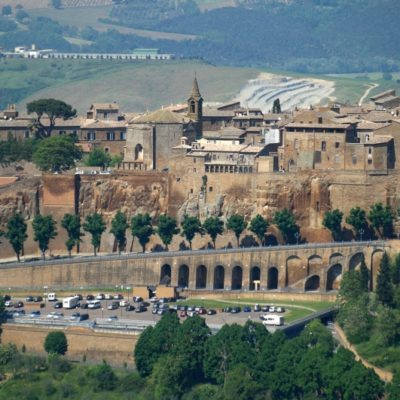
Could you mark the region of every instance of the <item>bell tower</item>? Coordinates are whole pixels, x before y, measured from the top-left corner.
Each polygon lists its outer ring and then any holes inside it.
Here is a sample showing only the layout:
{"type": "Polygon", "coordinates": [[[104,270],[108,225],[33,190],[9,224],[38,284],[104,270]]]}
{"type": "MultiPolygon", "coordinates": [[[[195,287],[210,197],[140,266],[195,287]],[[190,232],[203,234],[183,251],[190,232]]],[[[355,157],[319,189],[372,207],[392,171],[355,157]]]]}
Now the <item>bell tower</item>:
{"type": "Polygon", "coordinates": [[[188,111],[187,116],[191,119],[199,123],[201,123],[202,117],[202,111],[203,99],[200,93],[198,84],[196,76],[195,76],[193,81],[192,90],[190,95],[187,101],[188,107],[188,111]]]}

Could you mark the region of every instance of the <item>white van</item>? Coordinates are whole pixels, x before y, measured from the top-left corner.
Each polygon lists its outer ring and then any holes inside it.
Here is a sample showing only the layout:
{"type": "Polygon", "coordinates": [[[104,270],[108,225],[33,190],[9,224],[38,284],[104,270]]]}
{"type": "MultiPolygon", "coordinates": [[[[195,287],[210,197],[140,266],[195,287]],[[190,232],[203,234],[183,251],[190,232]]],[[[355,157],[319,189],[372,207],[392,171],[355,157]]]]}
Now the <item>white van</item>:
{"type": "Polygon", "coordinates": [[[76,308],[79,302],[79,298],[78,296],[74,296],[72,297],[68,297],[63,299],[63,308],[65,309],[69,309],[76,308]]]}
{"type": "Polygon", "coordinates": [[[48,301],[55,301],[57,300],[56,295],[56,293],[48,293],[47,297],[48,301]]]}
{"type": "Polygon", "coordinates": [[[88,309],[97,309],[101,308],[101,302],[98,300],[93,300],[88,302],[88,309]]]}
{"type": "Polygon", "coordinates": [[[284,317],[279,315],[265,315],[264,318],[263,322],[262,322],[264,326],[279,326],[284,325],[284,317]]]}

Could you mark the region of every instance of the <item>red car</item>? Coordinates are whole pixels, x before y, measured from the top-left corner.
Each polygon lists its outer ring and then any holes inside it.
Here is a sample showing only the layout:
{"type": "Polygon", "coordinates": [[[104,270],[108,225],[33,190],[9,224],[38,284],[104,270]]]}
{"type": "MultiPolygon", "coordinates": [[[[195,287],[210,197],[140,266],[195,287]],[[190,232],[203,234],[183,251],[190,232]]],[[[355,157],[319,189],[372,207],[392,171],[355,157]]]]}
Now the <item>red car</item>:
{"type": "Polygon", "coordinates": [[[201,309],[200,307],[197,313],[200,315],[206,315],[207,313],[206,309],[201,307],[201,309]]]}
{"type": "Polygon", "coordinates": [[[181,311],[179,315],[182,319],[183,318],[187,317],[187,315],[186,311],[181,311]]]}

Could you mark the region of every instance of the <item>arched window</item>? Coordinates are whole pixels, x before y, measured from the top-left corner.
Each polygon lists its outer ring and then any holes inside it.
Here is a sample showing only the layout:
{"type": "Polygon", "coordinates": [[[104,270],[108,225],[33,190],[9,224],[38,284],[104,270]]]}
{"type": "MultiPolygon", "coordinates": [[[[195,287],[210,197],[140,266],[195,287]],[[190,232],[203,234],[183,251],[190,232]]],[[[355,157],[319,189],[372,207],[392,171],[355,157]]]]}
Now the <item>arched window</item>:
{"type": "Polygon", "coordinates": [[[134,160],[137,161],[143,161],[143,148],[141,144],[137,144],[135,147],[134,154],[134,160]]]}
{"type": "Polygon", "coordinates": [[[190,102],[190,113],[195,113],[196,111],[196,105],[194,100],[193,100],[191,101],[190,102]]]}

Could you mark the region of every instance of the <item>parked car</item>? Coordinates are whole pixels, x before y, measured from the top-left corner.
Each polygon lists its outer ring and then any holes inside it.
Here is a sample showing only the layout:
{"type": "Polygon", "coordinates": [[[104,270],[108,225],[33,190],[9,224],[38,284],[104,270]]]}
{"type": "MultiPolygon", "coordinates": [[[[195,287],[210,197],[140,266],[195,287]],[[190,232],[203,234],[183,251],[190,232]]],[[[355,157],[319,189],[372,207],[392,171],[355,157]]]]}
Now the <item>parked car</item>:
{"type": "Polygon", "coordinates": [[[207,313],[206,309],[202,307],[200,307],[198,311],[197,311],[199,315],[206,315],[207,313]]]}
{"type": "Polygon", "coordinates": [[[189,317],[193,317],[195,315],[195,311],[187,311],[187,316],[189,317]]]}
{"type": "Polygon", "coordinates": [[[90,300],[95,300],[94,296],[92,294],[88,294],[86,297],[86,300],[92,301],[90,300]]]}
{"type": "Polygon", "coordinates": [[[119,308],[119,303],[117,302],[114,302],[110,303],[107,307],[108,310],[114,310],[119,308]]]}
{"type": "Polygon", "coordinates": [[[5,307],[12,307],[13,306],[13,302],[11,300],[7,300],[5,303],[5,307]]]}
{"type": "Polygon", "coordinates": [[[284,313],[285,312],[285,308],[280,306],[279,305],[276,309],[276,312],[280,313],[284,313]]]}
{"type": "Polygon", "coordinates": [[[95,299],[98,300],[103,300],[105,297],[103,293],[100,293],[96,295],[95,299]]]}
{"type": "Polygon", "coordinates": [[[81,314],[77,312],[74,313],[73,312],[69,318],[71,321],[79,321],[80,319],[81,314]]]}
{"type": "Polygon", "coordinates": [[[83,300],[83,296],[82,295],[78,293],[79,294],[74,294],[75,297],[79,297],[78,298],[80,301],[83,300]]]}
{"type": "Polygon", "coordinates": [[[226,307],[222,310],[227,313],[228,313],[232,312],[232,307],[226,307]]]}
{"type": "Polygon", "coordinates": [[[31,311],[31,314],[30,312],[29,317],[33,318],[40,317],[41,313],[39,310],[33,310],[35,311],[31,311]]]}
{"type": "Polygon", "coordinates": [[[39,302],[43,301],[43,300],[42,296],[35,296],[34,298],[33,296],[33,301],[35,302],[39,302]]]}
{"type": "Polygon", "coordinates": [[[4,301],[8,301],[11,300],[11,296],[9,295],[4,295],[3,298],[4,301]]]}
{"type": "Polygon", "coordinates": [[[241,307],[232,307],[231,312],[232,313],[240,313],[241,311],[241,307]]]}
{"type": "Polygon", "coordinates": [[[146,309],[145,305],[141,304],[137,306],[135,312],[138,313],[144,312],[147,311],[147,307],[146,309]]]}
{"type": "Polygon", "coordinates": [[[212,309],[210,309],[207,311],[207,315],[215,315],[216,314],[216,310],[212,309]]]}
{"type": "Polygon", "coordinates": [[[160,300],[156,297],[152,297],[150,300],[151,303],[158,303],[159,301],[160,300]]]}
{"type": "Polygon", "coordinates": [[[63,304],[62,302],[57,302],[54,304],[54,308],[57,309],[58,309],[62,308],[63,304]]]}
{"type": "Polygon", "coordinates": [[[179,316],[180,318],[184,318],[188,316],[187,315],[186,311],[180,311],[179,316]]]}
{"type": "Polygon", "coordinates": [[[269,308],[269,312],[273,312],[271,313],[276,312],[276,307],[274,306],[270,306],[269,308]]]}
{"type": "Polygon", "coordinates": [[[85,313],[83,314],[81,314],[79,318],[79,322],[80,321],[88,320],[89,318],[89,314],[85,313]]]}
{"type": "Polygon", "coordinates": [[[115,296],[113,297],[115,300],[119,300],[123,299],[123,296],[120,294],[115,294],[117,295],[113,295],[115,296]]]}
{"type": "Polygon", "coordinates": [[[243,307],[243,312],[251,312],[251,307],[246,305],[246,306],[243,307]]]}
{"type": "Polygon", "coordinates": [[[27,302],[33,302],[33,296],[27,296],[25,300],[27,302]]]}
{"type": "Polygon", "coordinates": [[[253,311],[256,312],[260,312],[261,310],[261,308],[259,304],[255,304],[254,308],[253,306],[253,311]]]}
{"type": "Polygon", "coordinates": [[[25,316],[25,310],[17,310],[19,311],[15,311],[12,315],[13,318],[24,316],[25,316]]]}
{"type": "Polygon", "coordinates": [[[51,312],[45,317],[48,319],[59,319],[64,317],[64,314],[59,312],[53,312],[55,311],[51,312]]]}
{"type": "Polygon", "coordinates": [[[195,306],[193,306],[189,305],[188,307],[187,305],[187,311],[195,311],[195,306]]]}
{"type": "Polygon", "coordinates": [[[114,322],[118,320],[118,316],[114,315],[113,316],[109,316],[107,319],[108,322],[114,322]]]}
{"type": "Polygon", "coordinates": [[[122,300],[119,302],[119,306],[121,307],[125,307],[129,305],[127,304],[129,304],[127,300],[122,300]]]}
{"type": "Polygon", "coordinates": [[[133,300],[135,303],[139,303],[143,301],[143,298],[139,296],[134,296],[133,300]]]}
{"type": "Polygon", "coordinates": [[[83,309],[88,309],[88,303],[80,303],[80,308],[83,309]]]}
{"type": "Polygon", "coordinates": [[[158,310],[158,308],[153,308],[152,310],[152,314],[157,314],[158,310]]]}
{"type": "Polygon", "coordinates": [[[113,295],[109,294],[105,294],[105,298],[106,300],[110,300],[113,299],[113,295]]]}
{"type": "Polygon", "coordinates": [[[187,306],[185,305],[179,305],[178,308],[179,311],[186,311],[187,310],[187,306]]]}
{"type": "Polygon", "coordinates": [[[165,315],[163,314],[167,313],[168,310],[166,309],[158,309],[157,311],[157,315],[165,315]]]}
{"type": "Polygon", "coordinates": [[[133,311],[135,310],[135,306],[128,304],[125,309],[127,311],[133,311]]]}
{"type": "Polygon", "coordinates": [[[24,306],[24,303],[22,301],[18,301],[14,303],[14,308],[20,308],[24,306]]]}
{"type": "Polygon", "coordinates": [[[268,312],[270,311],[270,307],[267,305],[265,305],[261,307],[261,311],[264,312],[268,312]]]}

